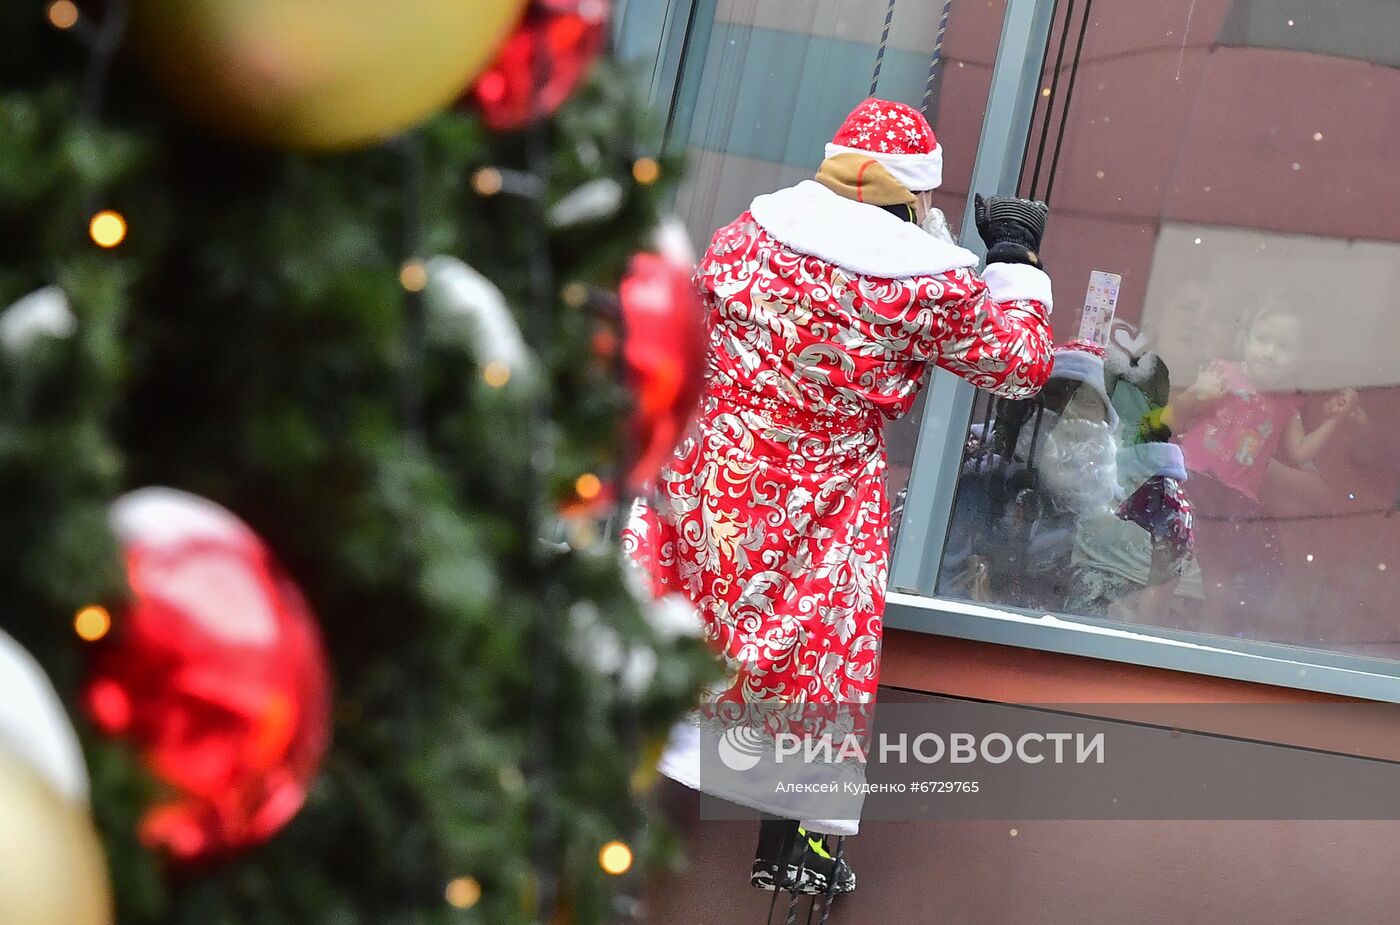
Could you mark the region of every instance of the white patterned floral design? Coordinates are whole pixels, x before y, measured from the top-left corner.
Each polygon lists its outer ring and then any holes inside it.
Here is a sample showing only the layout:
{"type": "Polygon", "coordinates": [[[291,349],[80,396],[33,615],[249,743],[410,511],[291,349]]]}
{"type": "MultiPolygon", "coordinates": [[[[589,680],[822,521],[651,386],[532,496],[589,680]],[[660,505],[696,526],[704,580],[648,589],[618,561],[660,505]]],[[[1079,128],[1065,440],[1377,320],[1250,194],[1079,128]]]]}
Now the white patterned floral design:
{"type": "Polygon", "coordinates": [[[872,704],[876,693],[888,561],[884,421],[908,412],[931,362],[1006,397],[1033,395],[1049,374],[1053,354],[1044,305],[1033,301],[996,302],[969,269],[898,279],[858,276],[816,257],[797,252],[770,235],[747,212],[715,235],[695,277],[708,307],[711,354],[707,385],[695,426],[658,478],[649,497],[638,502],[623,536],[625,550],[651,575],[654,592],[683,594],[697,605],[708,638],[732,673],[716,704],[739,716],[749,704],[872,704]]]}

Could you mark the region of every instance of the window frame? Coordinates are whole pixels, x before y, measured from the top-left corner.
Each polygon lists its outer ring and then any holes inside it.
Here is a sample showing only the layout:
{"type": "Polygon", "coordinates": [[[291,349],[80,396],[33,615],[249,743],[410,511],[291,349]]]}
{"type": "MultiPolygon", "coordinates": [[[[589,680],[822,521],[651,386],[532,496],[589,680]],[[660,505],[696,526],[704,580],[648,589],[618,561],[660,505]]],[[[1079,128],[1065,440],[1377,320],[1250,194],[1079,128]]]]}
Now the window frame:
{"type": "Polygon", "coordinates": [[[694,109],[700,76],[698,63],[703,63],[711,32],[717,0],[663,0],[660,31],[655,45],[644,48],[628,46],[624,24],[633,0],[619,0],[614,10],[613,40],[619,54],[625,59],[645,62],[650,56],[651,68],[644,81],[648,102],[655,111],[666,114],[660,143],[667,152],[677,146],[683,149],[694,109]]]}
{"type": "MultiPolygon", "coordinates": [[[[899,535],[892,551],[884,625],[889,628],[1365,699],[1400,703],[1400,662],[1279,644],[1130,625],[1069,614],[1045,614],[936,596],[936,585],[961,467],[965,434],[971,421],[976,388],[950,373],[936,369],[930,371],[899,535]]],[[[1058,0],[1008,0],[970,187],[984,194],[1014,195],[1018,190],[1058,0]]],[[[675,67],[664,99],[668,113],[666,147],[684,146],[713,15],[714,0],[669,0],[692,14],[670,19],[668,27],[677,31],[660,44],[675,67]]],[[[970,234],[962,244],[984,257],[986,248],[970,234]]],[[[960,227],[973,228],[971,194],[960,227]]]]}

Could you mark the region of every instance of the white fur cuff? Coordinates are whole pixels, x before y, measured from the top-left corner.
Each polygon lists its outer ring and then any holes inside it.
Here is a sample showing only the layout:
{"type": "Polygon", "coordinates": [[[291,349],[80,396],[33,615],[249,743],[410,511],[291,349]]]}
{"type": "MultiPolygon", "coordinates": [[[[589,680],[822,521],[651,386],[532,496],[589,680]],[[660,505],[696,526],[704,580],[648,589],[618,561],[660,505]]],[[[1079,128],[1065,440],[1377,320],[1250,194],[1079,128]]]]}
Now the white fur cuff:
{"type": "Polygon", "coordinates": [[[1042,270],[1026,264],[993,263],[987,266],[981,275],[992,298],[999,302],[1019,300],[1031,300],[1042,303],[1048,316],[1053,310],[1050,278],[1042,270]]]}

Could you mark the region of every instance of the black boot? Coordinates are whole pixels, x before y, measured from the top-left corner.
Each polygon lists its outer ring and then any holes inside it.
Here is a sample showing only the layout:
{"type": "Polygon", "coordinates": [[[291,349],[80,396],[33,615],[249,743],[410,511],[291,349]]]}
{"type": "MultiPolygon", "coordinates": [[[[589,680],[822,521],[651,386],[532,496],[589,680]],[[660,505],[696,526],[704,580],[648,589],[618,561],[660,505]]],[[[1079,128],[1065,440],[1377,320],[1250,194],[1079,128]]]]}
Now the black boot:
{"type": "Polygon", "coordinates": [[[759,839],[751,874],[751,886],[768,891],[800,884],[800,845],[797,834],[799,824],[794,821],[775,818],[765,818],[760,823],[759,839]]]}
{"type": "Polygon", "coordinates": [[[751,876],[751,886],[767,891],[780,890],[806,895],[852,892],[855,888],[855,875],[843,858],[838,864],[827,850],[822,836],[806,832],[797,822],[781,819],[764,819],[760,825],[760,836],[751,876]]]}

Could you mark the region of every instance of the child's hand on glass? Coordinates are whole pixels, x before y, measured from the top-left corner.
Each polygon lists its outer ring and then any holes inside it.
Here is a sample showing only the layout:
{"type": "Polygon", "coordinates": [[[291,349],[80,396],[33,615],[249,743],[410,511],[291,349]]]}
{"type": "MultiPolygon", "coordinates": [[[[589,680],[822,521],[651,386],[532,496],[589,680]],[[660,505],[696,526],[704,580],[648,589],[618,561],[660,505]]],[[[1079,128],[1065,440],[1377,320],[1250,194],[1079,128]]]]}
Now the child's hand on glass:
{"type": "Polygon", "coordinates": [[[1329,419],[1341,421],[1353,416],[1358,410],[1358,394],[1355,389],[1345,388],[1329,398],[1324,405],[1323,409],[1324,413],[1329,419]]]}
{"type": "Polygon", "coordinates": [[[1216,364],[1212,364],[1202,371],[1198,378],[1191,388],[1193,395],[1201,401],[1214,401],[1224,396],[1226,392],[1226,386],[1223,373],[1216,364]]]}

